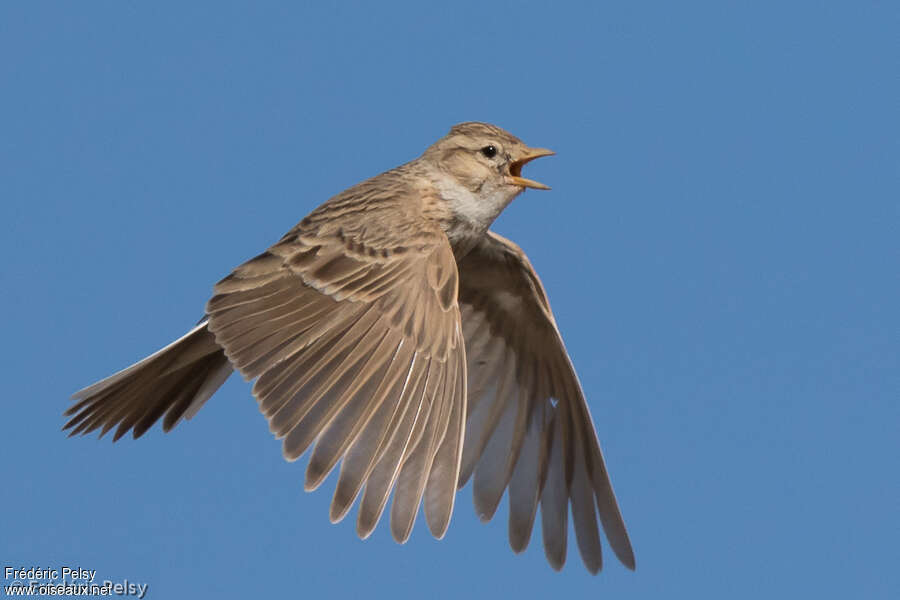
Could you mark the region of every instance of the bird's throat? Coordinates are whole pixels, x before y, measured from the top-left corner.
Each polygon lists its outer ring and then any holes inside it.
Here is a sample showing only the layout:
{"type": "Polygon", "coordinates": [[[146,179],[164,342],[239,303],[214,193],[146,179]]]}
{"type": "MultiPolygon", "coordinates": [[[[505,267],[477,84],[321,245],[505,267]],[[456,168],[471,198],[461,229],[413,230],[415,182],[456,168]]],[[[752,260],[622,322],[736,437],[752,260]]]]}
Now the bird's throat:
{"type": "Polygon", "coordinates": [[[436,192],[450,212],[450,218],[445,227],[445,232],[452,245],[463,244],[467,238],[478,238],[486,232],[492,223],[521,190],[503,185],[474,192],[450,177],[444,177],[434,182],[436,192]]]}

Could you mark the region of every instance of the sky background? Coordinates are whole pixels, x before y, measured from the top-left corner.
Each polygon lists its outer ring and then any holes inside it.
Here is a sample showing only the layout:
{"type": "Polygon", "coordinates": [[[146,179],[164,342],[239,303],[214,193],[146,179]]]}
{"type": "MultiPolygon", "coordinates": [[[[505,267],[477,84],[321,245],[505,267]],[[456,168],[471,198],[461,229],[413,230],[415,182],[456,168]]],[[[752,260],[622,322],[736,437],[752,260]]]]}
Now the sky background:
{"type": "Polygon", "coordinates": [[[709,2],[471,3],[345,4],[337,8],[301,7],[301,3],[31,2],[0,5],[0,216],[3,410],[1,566],[96,568],[98,578],[150,584],[148,597],[504,597],[889,598],[900,590],[897,543],[900,527],[898,198],[900,145],[899,10],[893,2],[709,2]],[[194,419],[166,435],[157,426],[139,441],[67,437],[60,430],[69,394],[163,346],[195,324],[216,280],[275,241],[318,204],[352,184],[414,158],[456,122],[486,120],[559,154],[529,166],[527,174],[554,187],[520,196],[494,225],[526,250],[543,280],[583,385],[635,550],[638,571],[626,571],[606,549],[602,574],[589,576],[570,537],[569,560],[562,574],[545,564],[538,525],[527,552],[516,557],[507,547],[506,501],[488,526],[475,518],[469,485],[461,492],[449,534],[437,543],[420,520],[406,546],[395,545],[384,522],[367,542],[356,539],[353,516],[335,527],[327,519],[335,476],[312,494],[302,492],[305,459],[286,464],[245,383],[234,376],[194,419]]]}

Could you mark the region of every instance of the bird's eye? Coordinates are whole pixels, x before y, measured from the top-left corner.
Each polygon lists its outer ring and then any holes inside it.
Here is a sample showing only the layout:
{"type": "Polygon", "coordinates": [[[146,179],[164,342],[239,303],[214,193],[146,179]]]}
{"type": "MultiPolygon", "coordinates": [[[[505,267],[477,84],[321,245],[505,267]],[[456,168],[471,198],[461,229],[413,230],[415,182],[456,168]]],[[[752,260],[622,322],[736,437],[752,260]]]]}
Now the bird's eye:
{"type": "Polygon", "coordinates": [[[488,158],[493,158],[497,153],[497,148],[493,145],[488,145],[481,149],[482,154],[488,158]]]}

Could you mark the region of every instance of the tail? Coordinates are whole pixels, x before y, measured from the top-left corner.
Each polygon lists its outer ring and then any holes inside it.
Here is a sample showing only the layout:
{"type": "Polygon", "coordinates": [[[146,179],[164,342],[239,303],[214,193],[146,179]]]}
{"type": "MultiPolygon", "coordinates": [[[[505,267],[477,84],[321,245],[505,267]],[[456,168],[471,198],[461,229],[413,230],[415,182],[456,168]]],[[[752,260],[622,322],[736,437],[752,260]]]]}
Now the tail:
{"type": "Polygon", "coordinates": [[[65,412],[65,416],[74,415],[62,429],[72,429],[70,436],[89,433],[102,427],[100,438],[117,425],[113,440],[117,440],[131,429],[135,438],[139,437],[164,415],[163,428],[167,433],[183,418],[191,419],[234,370],[220,347],[215,341],[204,320],[181,338],[133,365],[74,394],[75,403],[65,412]]]}

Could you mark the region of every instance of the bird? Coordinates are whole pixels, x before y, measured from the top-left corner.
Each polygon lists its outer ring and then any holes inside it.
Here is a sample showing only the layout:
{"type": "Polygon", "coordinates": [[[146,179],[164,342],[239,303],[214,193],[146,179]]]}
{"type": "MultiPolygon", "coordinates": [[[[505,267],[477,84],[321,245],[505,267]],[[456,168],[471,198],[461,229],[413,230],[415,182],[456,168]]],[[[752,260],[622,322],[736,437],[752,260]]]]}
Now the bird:
{"type": "Polygon", "coordinates": [[[549,190],[548,186],[522,176],[522,166],[553,151],[531,147],[498,126],[479,122],[459,123],[416,159],[357,184],[324,202],[261,254],[241,264],[214,286],[202,320],[183,336],[135,364],[75,393],[63,429],[71,436],[100,430],[100,438],[114,428],[113,442],[129,432],[137,439],[161,419],[166,433],[184,419],[191,419],[235,370],[253,384],[252,393],[289,462],[309,452],[304,489],[314,491],[341,462],[329,517],[340,522],[359,498],[356,529],[362,539],[372,534],[391,496],[390,529],[395,541],[406,543],[421,505],[429,531],[439,540],[447,532],[457,492],[472,478],[474,508],[481,521],[491,521],[505,492],[509,503],[509,545],[516,554],[527,548],[539,509],[545,557],[553,569],[561,570],[566,560],[569,508],[583,565],[594,575],[602,569],[600,526],[620,563],[633,571],[635,558],[584,395],[538,275],[519,246],[489,229],[500,213],[526,189],[549,190]]]}

